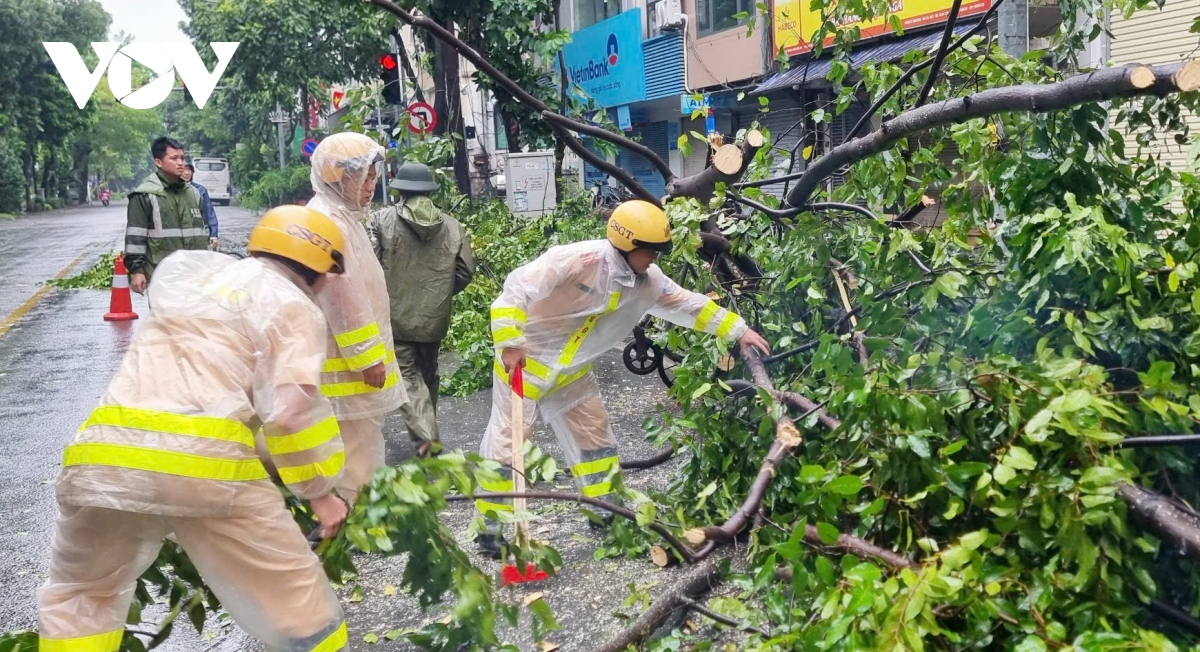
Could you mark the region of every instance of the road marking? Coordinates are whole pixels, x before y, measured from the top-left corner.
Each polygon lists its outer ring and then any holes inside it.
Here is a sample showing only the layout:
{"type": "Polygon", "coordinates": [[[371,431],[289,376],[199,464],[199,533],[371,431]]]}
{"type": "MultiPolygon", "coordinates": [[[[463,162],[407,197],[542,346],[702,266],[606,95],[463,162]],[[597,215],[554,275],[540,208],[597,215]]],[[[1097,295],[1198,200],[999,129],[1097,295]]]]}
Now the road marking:
{"type": "MultiPolygon", "coordinates": [[[[7,316],[0,324],[0,337],[2,337],[39,303],[42,298],[51,290],[53,286],[46,284],[20,306],[7,316]]],[[[83,253],[52,278],[59,281],[64,278],[87,257],[89,253],[83,253]]]]}

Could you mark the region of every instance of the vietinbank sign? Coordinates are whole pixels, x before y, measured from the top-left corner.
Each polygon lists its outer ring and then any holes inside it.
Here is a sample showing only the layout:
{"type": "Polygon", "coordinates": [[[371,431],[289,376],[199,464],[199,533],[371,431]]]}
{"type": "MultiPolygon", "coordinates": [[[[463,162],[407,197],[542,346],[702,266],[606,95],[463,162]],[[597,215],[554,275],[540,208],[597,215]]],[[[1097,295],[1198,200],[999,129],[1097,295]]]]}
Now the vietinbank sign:
{"type": "Polygon", "coordinates": [[[606,108],[644,100],[646,90],[644,54],[642,48],[642,8],[634,8],[572,34],[572,42],[563,47],[562,53],[570,82],[592,98],[600,105],[606,108]]]}

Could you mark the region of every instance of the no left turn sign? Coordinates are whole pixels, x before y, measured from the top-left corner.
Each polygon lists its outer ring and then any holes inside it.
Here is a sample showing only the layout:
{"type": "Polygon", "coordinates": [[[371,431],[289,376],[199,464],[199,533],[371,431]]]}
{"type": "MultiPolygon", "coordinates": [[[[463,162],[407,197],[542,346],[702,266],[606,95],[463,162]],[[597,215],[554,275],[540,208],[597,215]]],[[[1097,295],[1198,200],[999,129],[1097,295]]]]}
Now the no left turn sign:
{"type": "Polygon", "coordinates": [[[421,134],[426,134],[432,132],[437,123],[437,116],[433,107],[429,104],[425,102],[416,102],[406,107],[410,117],[408,128],[414,133],[421,134]]]}

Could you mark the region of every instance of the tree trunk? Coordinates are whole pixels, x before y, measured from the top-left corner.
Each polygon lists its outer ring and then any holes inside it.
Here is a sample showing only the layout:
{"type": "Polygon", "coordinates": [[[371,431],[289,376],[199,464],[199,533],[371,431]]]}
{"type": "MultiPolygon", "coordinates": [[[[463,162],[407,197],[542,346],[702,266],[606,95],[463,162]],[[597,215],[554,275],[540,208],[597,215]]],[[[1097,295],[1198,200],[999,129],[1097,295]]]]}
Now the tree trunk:
{"type": "Polygon", "coordinates": [[[667,194],[671,197],[685,196],[697,198],[703,206],[711,199],[718,183],[732,184],[742,177],[757,152],[766,143],[762,133],[756,130],[749,130],[745,135],[742,145],[724,144],[712,156],[712,164],[701,172],[691,176],[671,180],[667,185],[667,194]]]}
{"type": "Polygon", "coordinates": [[[304,138],[308,138],[310,130],[310,117],[311,113],[310,100],[307,86],[302,86],[300,92],[302,111],[302,126],[304,138]]]}
{"type": "MultiPolygon", "coordinates": [[[[455,151],[453,161],[455,180],[459,192],[467,196],[471,196],[471,185],[469,163],[465,139],[463,135],[463,117],[461,107],[460,69],[458,52],[450,45],[438,39],[435,48],[434,70],[437,87],[437,96],[435,100],[435,110],[439,118],[434,133],[441,136],[453,138],[455,151]]],[[[442,26],[449,31],[454,32],[454,25],[450,23],[442,26]]]]}

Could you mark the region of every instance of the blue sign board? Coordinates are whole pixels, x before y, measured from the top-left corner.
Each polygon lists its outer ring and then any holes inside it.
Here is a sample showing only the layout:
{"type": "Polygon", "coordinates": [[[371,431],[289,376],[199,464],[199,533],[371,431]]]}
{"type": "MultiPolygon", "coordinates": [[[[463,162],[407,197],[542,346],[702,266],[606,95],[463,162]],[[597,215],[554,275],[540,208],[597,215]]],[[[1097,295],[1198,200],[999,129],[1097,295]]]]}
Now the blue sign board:
{"type": "Polygon", "coordinates": [[[631,9],[572,34],[572,42],[563,47],[562,51],[570,82],[581,89],[603,107],[611,107],[641,101],[646,95],[644,54],[642,47],[642,8],[631,9]]]}
{"type": "Polygon", "coordinates": [[[307,157],[311,157],[317,148],[318,143],[315,139],[310,138],[303,140],[302,147],[302,153],[307,157]]]}
{"type": "Polygon", "coordinates": [[[736,104],[736,99],[730,93],[706,93],[698,97],[694,94],[687,94],[681,95],[681,112],[683,116],[690,117],[698,110],[706,111],[710,108],[717,109],[732,109],[736,104]]]}

